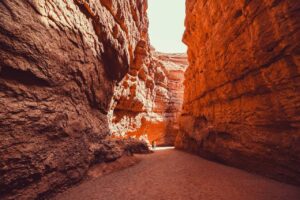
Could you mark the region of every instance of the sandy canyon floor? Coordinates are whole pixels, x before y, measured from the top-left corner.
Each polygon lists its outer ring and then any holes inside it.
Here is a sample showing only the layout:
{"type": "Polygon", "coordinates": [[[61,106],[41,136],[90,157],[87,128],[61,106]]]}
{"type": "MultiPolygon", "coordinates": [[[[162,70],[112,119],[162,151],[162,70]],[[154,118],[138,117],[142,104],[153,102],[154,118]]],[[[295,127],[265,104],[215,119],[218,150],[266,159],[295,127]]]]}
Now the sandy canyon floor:
{"type": "Polygon", "coordinates": [[[150,199],[171,200],[232,200],[300,200],[300,188],[298,187],[282,183],[234,168],[215,163],[187,153],[171,149],[165,150],[158,150],[154,153],[149,155],[137,155],[142,161],[134,166],[97,178],[87,181],[60,194],[55,197],[56,200],[120,200],[146,200],[150,199]]]}

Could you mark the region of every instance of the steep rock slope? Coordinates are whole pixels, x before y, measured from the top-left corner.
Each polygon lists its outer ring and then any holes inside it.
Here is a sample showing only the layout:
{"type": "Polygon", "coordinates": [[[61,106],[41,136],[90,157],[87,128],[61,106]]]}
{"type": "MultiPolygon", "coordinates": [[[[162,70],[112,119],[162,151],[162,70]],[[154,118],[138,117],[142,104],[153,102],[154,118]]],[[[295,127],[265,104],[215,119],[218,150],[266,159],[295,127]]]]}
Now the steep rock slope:
{"type": "Polygon", "coordinates": [[[49,0],[23,0],[17,1],[1,0],[0,5],[0,198],[25,199],[40,198],[57,189],[81,179],[92,163],[115,159],[123,153],[116,143],[104,138],[109,134],[107,115],[113,93],[114,83],[120,81],[124,76],[135,58],[138,47],[147,37],[147,31],[148,23],[146,15],[147,4],[145,0],[134,1],[84,0],[49,0]]]}
{"type": "Polygon", "coordinates": [[[180,116],[183,100],[183,96],[184,88],[183,84],[184,80],[184,73],[188,65],[187,58],[187,54],[168,54],[156,52],[155,51],[154,56],[157,66],[161,66],[165,73],[165,77],[164,82],[157,82],[157,85],[160,85],[167,90],[166,97],[163,92],[158,92],[162,90],[158,90],[156,94],[154,112],[159,113],[164,116],[165,129],[161,132],[162,136],[158,143],[163,143],[166,145],[174,145],[175,140],[179,130],[178,120],[180,116]]]}
{"type": "Polygon", "coordinates": [[[154,141],[159,145],[173,145],[179,128],[177,121],[181,108],[183,96],[183,86],[184,72],[187,65],[187,59],[185,54],[164,54],[156,52],[150,50],[149,42],[142,45],[139,59],[135,60],[134,66],[125,77],[120,84],[115,90],[114,95],[114,100],[112,104],[110,125],[113,135],[125,137],[132,136],[141,137],[151,142],[154,141]]]}
{"type": "Polygon", "coordinates": [[[225,163],[244,168],[293,183],[300,184],[300,59],[300,11],[300,1],[296,0],[279,1],[275,0],[241,0],[235,1],[193,0],[187,2],[186,30],[183,41],[188,45],[188,57],[190,65],[185,74],[185,89],[183,111],[180,123],[181,130],[176,142],[177,148],[186,149],[225,163]]]}

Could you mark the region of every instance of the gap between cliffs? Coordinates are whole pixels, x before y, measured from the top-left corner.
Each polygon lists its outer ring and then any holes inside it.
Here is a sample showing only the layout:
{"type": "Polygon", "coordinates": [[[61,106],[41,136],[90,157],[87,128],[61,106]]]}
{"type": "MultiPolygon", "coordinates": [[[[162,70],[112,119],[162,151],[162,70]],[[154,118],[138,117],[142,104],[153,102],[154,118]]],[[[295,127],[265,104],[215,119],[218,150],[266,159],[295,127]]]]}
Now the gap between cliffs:
{"type": "MultiPolygon", "coordinates": [[[[44,199],[83,180],[88,175],[97,176],[121,166],[128,166],[140,161],[130,157],[135,153],[149,153],[149,147],[154,141],[158,146],[175,145],[179,149],[191,152],[212,160],[260,174],[282,181],[298,185],[300,181],[300,165],[299,104],[300,100],[299,59],[299,18],[300,2],[292,0],[284,1],[230,1],[196,0],[186,1],[186,29],[183,39],[188,47],[188,54],[168,54],[157,52],[151,47],[148,35],[147,0],[114,0],[17,1],[1,0],[0,5],[0,194],[0,199],[44,199]]],[[[164,169],[184,170],[183,175],[194,176],[199,168],[176,168],[176,155],[183,156],[179,166],[185,166],[193,162],[190,155],[173,151],[177,153],[155,157],[153,153],[148,160],[156,159],[154,172],[162,173],[157,162],[173,157],[164,169]]],[[[197,179],[193,188],[202,183],[197,179]]],[[[187,177],[179,176],[179,183],[187,177]]],[[[148,168],[141,168],[143,174],[148,168]]]]}

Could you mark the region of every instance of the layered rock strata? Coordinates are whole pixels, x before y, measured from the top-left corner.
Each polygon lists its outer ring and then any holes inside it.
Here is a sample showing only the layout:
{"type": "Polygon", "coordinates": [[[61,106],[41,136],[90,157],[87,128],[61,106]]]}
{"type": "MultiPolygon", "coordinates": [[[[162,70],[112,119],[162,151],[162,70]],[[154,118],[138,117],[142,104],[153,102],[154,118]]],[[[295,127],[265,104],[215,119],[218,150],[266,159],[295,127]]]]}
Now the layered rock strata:
{"type": "Polygon", "coordinates": [[[300,184],[300,64],[300,11],[300,2],[296,0],[279,1],[273,0],[258,1],[254,0],[224,1],[204,0],[187,1],[186,15],[186,30],[183,41],[188,45],[188,58],[190,64],[185,74],[185,89],[183,111],[180,123],[180,132],[176,144],[177,148],[189,150],[234,166],[240,167],[292,183],[300,184]]]}
{"type": "Polygon", "coordinates": [[[115,90],[114,100],[112,104],[111,115],[111,129],[113,135],[128,137],[141,137],[151,142],[155,141],[157,145],[173,145],[179,129],[177,119],[181,110],[183,95],[183,86],[184,72],[187,65],[187,59],[185,54],[164,54],[152,51],[149,44],[143,44],[140,53],[140,57],[134,63],[135,68],[132,68],[115,90]]]}
{"type": "Polygon", "coordinates": [[[0,199],[40,199],[59,188],[69,185],[82,179],[89,166],[94,163],[113,160],[120,156],[126,149],[106,138],[109,132],[107,115],[115,83],[121,80],[128,71],[135,59],[141,44],[148,40],[147,31],[148,23],[146,14],[147,4],[146,0],[130,1],[117,0],[113,1],[103,0],[62,0],[20,0],[16,1],[0,0],[0,199]]]}

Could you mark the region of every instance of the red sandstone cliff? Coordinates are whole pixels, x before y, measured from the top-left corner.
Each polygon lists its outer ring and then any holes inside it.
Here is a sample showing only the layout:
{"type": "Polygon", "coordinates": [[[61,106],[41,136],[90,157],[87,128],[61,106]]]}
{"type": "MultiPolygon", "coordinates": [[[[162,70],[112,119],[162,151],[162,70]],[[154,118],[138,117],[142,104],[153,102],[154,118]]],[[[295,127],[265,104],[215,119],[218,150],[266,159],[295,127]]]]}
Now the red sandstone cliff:
{"type": "Polygon", "coordinates": [[[0,198],[25,199],[40,198],[64,186],[69,185],[81,179],[91,164],[108,160],[114,160],[122,154],[122,148],[112,141],[105,139],[109,132],[107,114],[113,93],[114,84],[122,79],[139,53],[140,46],[148,40],[147,32],[148,24],[146,14],[147,4],[146,0],[130,1],[117,0],[113,1],[107,0],[94,1],[74,0],[61,1],[57,0],[20,0],[16,1],[0,0],[0,198]]]}
{"type": "Polygon", "coordinates": [[[181,131],[176,143],[177,148],[187,149],[205,156],[236,166],[244,168],[293,183],[300,183],[300,58],[299,54],[300,44],[300,1],[296,0],[279,1],[275,0],[248,1],[240,0],[236,1],[226,0],[222,1],[208,0],[192,0],[187,2],[186,15],[186,30],[183,41],[188,45],[188,58],[190,64],[185,74],[185,89],[183,111],[181,119],[181,131]]]}
{"type": "Polygon", "coordinates": [[[143,46],[144,51],[136,61],[134,66],[125,77],[115,91],[114,100],[112,104],[111,121],[111,126],[112,134],[120,136],[127,136],[146,137],[150,142],[155,141],[159,145],[173,145],[179,129],[177,119],[181,110],[183,95],[183,86],[184,72],[187,65],[187,59],[185,54],[166,54],[155,52],[151,53],[149,43],[143,46]]]}
{"type": "Polygon", "coordinates": [[[160,145],[171,145],[177,134],[176,146],[236,166],[241,167],[293,183],[300,183],[300,113],[299,50],[300,46],[299,13],[300,3],[296,0],[248,0],[244,1],[188,0],[186,26],[184,41],[189,46],[188,55],[190,65],[185,74],[185,89],[183,111],[178,122],[182,104],[184,72],[187,65],[186,56],[182,54],[164,54],[151,51],[147,32],[148,24],[146,13],[147,0],[98,0],[47,0],[20,0],[16,1],[2,0],[0,4],[0,199],[41,199],[64,186],[68,186],[82,179],[90,166],[96,163],[116,160],[133,145],[138,152],[140,143],[115,140],[107,136],[111,134],[117,136],[147,136],[150,141],[155,141],[160,145]]]}

